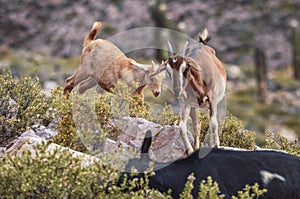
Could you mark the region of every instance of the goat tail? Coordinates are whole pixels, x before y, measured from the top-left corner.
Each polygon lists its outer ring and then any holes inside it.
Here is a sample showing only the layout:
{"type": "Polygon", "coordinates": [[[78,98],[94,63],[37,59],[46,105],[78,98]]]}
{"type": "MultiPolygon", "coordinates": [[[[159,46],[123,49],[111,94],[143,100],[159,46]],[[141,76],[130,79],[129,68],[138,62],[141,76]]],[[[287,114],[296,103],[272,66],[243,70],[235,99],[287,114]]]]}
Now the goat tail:
{"type": "Polygon", "coordinates": [[[96,36],[97,33],[100,28],[101,28],[102,24],[100,21],[96,21],[98,22],[94,22],[94,23],[91,30],[90,30],[89,34],[85,37],[84,42],[84,47],[85,47],[91,43],[91,41],[95,40],[96,36]]]}
{"type": "Polygon", "coordinates": [[[200,34],[199,32],[199,42],[204,44],[205,46],[207,43],[211,38],[208,34],[208,31],[206,27],[200,34]]]}

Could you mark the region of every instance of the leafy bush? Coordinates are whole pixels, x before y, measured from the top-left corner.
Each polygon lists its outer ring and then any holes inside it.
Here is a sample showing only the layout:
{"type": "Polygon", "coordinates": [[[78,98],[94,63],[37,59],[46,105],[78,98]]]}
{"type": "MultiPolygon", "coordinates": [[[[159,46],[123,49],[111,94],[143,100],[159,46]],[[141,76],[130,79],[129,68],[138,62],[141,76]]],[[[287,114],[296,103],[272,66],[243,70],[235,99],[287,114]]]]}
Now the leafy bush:
{"type": "Polygon", "coordinates": [[[180,195],[180,199],[193,199],[193,197],[191,193],[194,188],[193,181],[194,183],[195,178],[193,173],[189,175],[186,182],[185,187],[183,191],[180,195]]]}
{"type": "MultiPolygon", "coordinates": [[[[225,198],[225,195],[221,193],[217,182],[213,180],[211,176],[207,176],[207,180],[202,180],[202,181],[199,186],[198,199],[221,199],[225,198]]],[[[257,183],[252,186],[246,184],[243,190],[237,192],[237,196],[232,196],[231,195],[232,199],[251,199],[258,198],[268,191],[265,189],[259,189],[259,185],[257,183]]],[[[194,188],[193,181],[194,183],[195,178],[193,173],[188,176],[185,186],[184,191],[181,193],[180,198],[185,199],[192,199],[193,197],[191,193],[194,188]]]]}
{"type": "Polygon", "coordinates": [[[12,76],[10,70],[6,71],[2,71],[0,77],[0,133],[0,145],[5,144],[7,140],[16,136],[23,132],[29,128],[35,128],[38,124],[45,125],[51,121],[51,114],[47,111],[49,107],[44,93],[42,92],[38,77],[26,77],[15,80],[12,76]]]}
{"type": "MultiPolygon", "coordinates": [[[[254,149],[255,147],[255,141],[256,133],[248,130],[244,129],[244,123],[236,117],[231,114],[228,112],[226,116],[225,120],[223,124],[219,120],[219,129],[220,145],[222,146],[226,146],[239,148],[250,149],[254,149]]],[[[198,116],[201,123],[201,128],[200,141],[203,142],[207,133],[209,126],[209,115],[206,113],[202,112],[198,112],[198,116]]]]}
{"type": "MultiPolygon", "coordinates": [[[[0,198],[159,198],[163,199],[167,198],[171,198],[169,194],[163,194],[156,190],[149,189],[147,177],[143,182],[138,182],[143,184],[142,189],[135,192],[131,191],[125,192],[120,191],[125,187],[110,186],[110,193],[106,192],[110,182],[115,182],[118,177],[118,172],[110,163],[110,157],[101,157],[100,161],[95,161],[91,164],[83,166],[82,162],[85,161],[84,156],[77,155],[75,156],[67,149],[52,148],[49,151],[49,143],[37,145],[31,151],[25,150],[20,154],[6,154],[0,158],[0,198]]],[[[218,184],[210,177],[202,181],[199,186],[199,198],[224,198],[224,195],[219,192],[218,184]]],[[[262,195],[266,190],[260,190],[257,184],[253,186],[246,185],[243,191],[238,191],[238,197],[232,197],[247,199],[254,198],[262,195]]],[[[192,173],[187,180],[185,188],[181,195],[181,198],[192,198],[191,192],[194,188],[193,183],[195,179],[192,173]]],[[[128,188],[135,187],[137,182],[133,180],[128,188]]]]}
{"type": "Polygon", "coordinates": [[[147,182],[144,183],[145,187],[141,191],[124,193],[119,190],[123,189],[113,185],[110,194],[106,193],[109,183],[115,181],[119,177],[116,169],[108,165],[109,160],[106,156],[106,164],[102,160],[96,161],[84,167],[81,162],[86,161],[83,156],[72,156],[72,152],[57,148],[49,150],[49,144],[42,143],[34,148],[34,151],[25,150],[20,154],[7,154],[3,157],[0,157],[0,198],[100,198],[98,199],[107,198],[165,198],[164,195],[157,191],[148,189],[147,182]]]}
{"type": "Polygon", "coordinates": [[[200,199],[204,199],[208,198],[212,199],[215,198],[219,198],[221,199],[225,197],[224,194],[220,194],[220,192],[219,187],[217,182],[214,182],[211,176],[209,176],[208,175],[207,180],[202,180],[199,187],[199,194],[198,198],[200,199]]]}
{"type": "Polygon", "coordinates": [[[52,152],[47,152],[48,144],[37,145],[35,152],[32,152],[25,150],[21,156],[17,154],[10,155],[8,154],[2,158],[0,158],[0,179],[0,194],[1,198],[65,198],[63,197],[70,198],[101,198],[105,197],[105,189],[109,179],[116,178],[116,174],[113,169],[100,164],[100,162],[95,162],[86,167],[82,167],[82,157],[72,157],[71,153],[57,149],[52,152]]]}
{"type": "Polygon", "coordinates": [[[220,127],[222,128],[222,132],[220,135],[220,143],[222,146],[226,146],[239,148],[250,149],[254,149],[255,147],[255,142],[256,134],[255,132],[244,129],[244,125],[243,122],[234,116],[232,114],[228,113],[225,119],[225,120],[224,124],[220,127]]]}
{"type": "Polygon", "coordinates": [[[54,90],[52,90],[51,99],[51,106],[53,113],[58,121],[57,132],[58,130],[57,134],[58,135],[53,138],[53,142],[72,149],[79,151],[86,151],[86,149],[82,143],[81,143],[77,133],[76,130],[75,124],[73,118],[73,112],[72,108],[73,104],[72,100],[67,100],[63,95],[63,89],[60,87],[58,87],[54,90]]]}
{"type": "Polygon", "coordinates": [[[243,191],[238,191],[238,196],[232,196],[232,199],[250,199],[259,198],[260,196],[264,196],[262,195],[267,192],[267,189],[259,189],[259,185],[256,183],[252,186],[246,185],[243,189],[243,191]]]}
{"type": "Polygon", "coordinates": [[[146,119],[150,119],[150,106],[143,103],[139,96],[133,95],[132,94],[133,89],[137,86],[130,88],[124,83],[118,83],[118,86],[114,89],[112,93],[105,93],[101,95],[96,95],[91,98],[88,94],[77,95],[72,92],[67,100],[67,98],[63,96],[63,89],[59,87],[52,91],[51,100],[51,106],[53,111],[54,111],[58,121],[58,135],[54,138],[54,142],[63,146],[69,147],[78,151],[86,151],[86,149],[80,140],[87,139],[92,142],[96,142],[100,137],[95,138],[95,132],[99,130],[99,136],[103,136],[112,138],[116,138],[120,134],[120,129],[109,125],[112,118],[117,118],[125,116],[142,117],[146,119]],[[78,132],[84,136],[79,137],[78,132]],[[75,118],[78,122],[74,121],[75,118]]]}
{"type": "Polygon", "coordinates": [[[180,115],[174,112],[171,106],[169,105],[165,105],[162,110],[153,110],[155,111],[151,116],[150,120],[153,122],[164,126],[165,125],[178,125],[180,120],[180,115]]]}
{"type": "Polygon", "coordinates": [[[289,143],[287,139],[284,137],[280,135],[281,134],[277,132],[277,133],[266,132],[266,145],[264,146],[265,148],[282,150],[286,151],[291,154],[296,156],[300,156],[300,146],[297,142],[297,140],[296,139],[294,143],[289,143]]]}

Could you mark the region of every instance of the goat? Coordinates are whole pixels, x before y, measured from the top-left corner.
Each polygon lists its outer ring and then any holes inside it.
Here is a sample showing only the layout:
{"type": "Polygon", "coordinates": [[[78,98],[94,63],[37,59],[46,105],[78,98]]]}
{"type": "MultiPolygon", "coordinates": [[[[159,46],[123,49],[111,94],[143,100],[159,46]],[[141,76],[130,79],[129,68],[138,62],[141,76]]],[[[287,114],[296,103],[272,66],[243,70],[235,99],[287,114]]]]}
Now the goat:
{"type": "Polygon", "coordinates": [[[183,103],[181,111],[181,119],[180,124],[181,130],[181,134],[187,149],[187,153],[190,154],[193,152],[193,148],[187,137],[187,123],[189,115],[192,117],[193,129],[195,135],[194,148],[198,149],[200,144],[199,141],[201,125],[198,121],[196,110],[199,107],[204,108],[208,107],[210,112],[209,132],[211,137],[208,145],[212,147],[219,147],[217,112],[217,105],[225,95],[226,81],[226,72],[220,60],[216,57],[214,49],[206,44],[209,39],[207,30],[205,29],[200,36],[200,42],[195,44],[188,45],[187,41],[181,53],[182,54],[174,54],[172,46],[169,41],[168,44],[169,57],[160,67],[159,72],[166,70],[171,74],[173,81],[178,83],[173,84],[173,89],[176,90],[175,86],[179,86],[179,95],[183,98],[183,103]]]}
{"type": "Polygon", "coordinates": [[[151,160],[148,153],[152,142],[151,131],[147,130],[141,149],[141,154],[140,158],[136,158],[129,161],[125,167],[125,171],[120,174],[117,182],[117,186],[122,187],[125,193],[127,187],[122,185],[128,185],[130,180],[137,181],[137,187],[132,187],[134,191],[143,187],[138,184],[139,180],[149,176],[149,187],[159,190],[161,192],[166,193],[171,189],[173,198],[178,198],[183,191],[188,176],[193,173],[195,178],[193,183],[194,187],[192,194],[194,198],[198,198],[199,184],[209,176],[218,183],[221,193],[225,194],[225,198],[231,198],[232,195],[236,195],[238,190],[242,190],[246,184],[252,185],[258,183],[260,188],[267,188],[267,193],[261,198],[300,198],[300,194],[299,190],[300,186],[300,158],[282,152],[267,150],[258,151],[236,150],[232,150],[217,148],[202,148],[186,158],[170,163],[158,163],[151,160]],[[131,174],[132,166],[139,172],[137,175],[131,174]],[[207,154],[204,158],[201,154],[207,154]],[[154,176],[149,174],[154,172],[154,176]],[[154,170],[148,169],[152,167],[154,170]]]}
{"type": "Polygon", "coordinates": [[[135,60],[128,58],[123,54],[119,48],[109,41],[102,39],[95,39],[98,31],[101,27],[101,21],[94,23],[89,33],[85,38],[80,63],[74,74],[70,77],[66,79],[64,90],[64,95],[67,97],[74,87],[78,85],[79,87],[78,92],[82,93],[98,84],[100,87],[109,92],[116,86],[119,80],[124,81],[127,85],[131,85],[134,81],[139,83],[139,87],[135,90],[134,94],[140,95],[142,100],[144,99],[143,90],[147,85],[150,89],[155,97],[159,96],[161,92],[161,85],[165,77],[165,74],[152,75],[154,74],[158,68],[152,61],[152,65],[145,65],[137,63],[135,60]]]}

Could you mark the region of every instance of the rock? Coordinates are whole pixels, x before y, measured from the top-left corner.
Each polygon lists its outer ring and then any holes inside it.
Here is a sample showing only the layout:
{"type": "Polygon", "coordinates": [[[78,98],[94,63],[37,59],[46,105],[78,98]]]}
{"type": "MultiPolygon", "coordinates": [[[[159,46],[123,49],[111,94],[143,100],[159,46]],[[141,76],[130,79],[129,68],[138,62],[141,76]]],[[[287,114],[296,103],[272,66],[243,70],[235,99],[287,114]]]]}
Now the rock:
{"type": "MultiPolygon", "coordinates": [[[[150,151],[153,153],[153,157],[156,161],[161,162],[170,162],[181,158],[186,157],[185,151],[185,147],[179,131],[179,127],[175,126],[162,126],[146,120],[142,118],[124,117],[120,119],[115,119],[112,121],[113,125],[116,125],[121,128],[123,132],[119,136],[117,142],[120,143],[122,142],[131,147],[136,151],[139,152],[147,130],[151,130],[153,139],[153,144],[150,151]]],[[[187,133],[191,143],[193,143],[193,135],[189,132],[187,133]]]]}
{"type": "Polygon", "coordinates": [[[26,131],[23,133],[18,137],[12,141],[8,144],[6,145],[5,150],[8,150],[17,143],[18,143],[22,140],[31,139],[31,138],[37,140],[37,139],[43,141],[47,142],[48,141],[52,138],[57,135],[57,132],[49,128],[47,128],[43,126],[39,126],[37,125],[35,129],[36,130],[29,129],[31,130],[26,131]]]}
{"type": "MultiPolygon", "coordinates": [[[[12,154],[16,153],[20,156],[24,150],[28,150],[31,151],[31,157],[34,158],[36,150],[36,145],[43,143],[43,139],[38,137],[32,136],[32,132],[27,131],[27,135],[31,137],[24,136],[20,137],[19,138],[10,148],[8,148],[4,153],[0,151],[0,157],[4,155],[5,154],[12,154]]],[[[81,165],[82,167],[86,167],[96,161],[99,161],[99,159],[93,156],[89,155],[76,151],[70,149],[53,143],[50,143],[46,151],[46,153],[50,153],[48,154],[55,152],[53,151],[58,149],[58,150],[64,153],[71,153],[73,158],[77,157],[81,157],[82,161],[81,165]]]]}
{"type": "Polygon", "coordinates": [[[36,135],[46,140],[50,140],[52,138],[57,135],[57,132],[52,130],[52,129],[44,127],[45,126],[40,126],[36,131],[36,135]]]}

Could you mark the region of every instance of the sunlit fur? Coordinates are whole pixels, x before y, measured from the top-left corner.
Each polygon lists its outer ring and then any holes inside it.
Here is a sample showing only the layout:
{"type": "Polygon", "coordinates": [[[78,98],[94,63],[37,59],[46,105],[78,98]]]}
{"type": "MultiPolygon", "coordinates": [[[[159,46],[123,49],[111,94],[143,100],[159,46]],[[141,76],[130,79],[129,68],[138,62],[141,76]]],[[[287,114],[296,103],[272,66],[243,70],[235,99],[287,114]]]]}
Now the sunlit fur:
{"type": "Polygon", "coordinates": [[[112,88],[114,88],[119,80],[124,81],[127,85],[131,85],[134,82],[138,82],[139,86],[134,93],[140,95],[143,100],[143,91],[146,86],[149,86],[154,96],[159,96],[161,92],[161,85],[165,77],[165,73],[160,73],[154,76],[153,75],[159,67],[154,64],[146,65],[140,64],[131,59],[126,57],[120,49],[112,43],[103,39],[95,39],[97,33],[101,26],[101,22],[95,22],[90,32],[85,38],[80,63],[74,74],[66,80],[64,91],[64,95],[68,96],[74,87],[78,85],[78,92],[82,93],[98,84],[103,89],[110,92],[112,88]]]}

